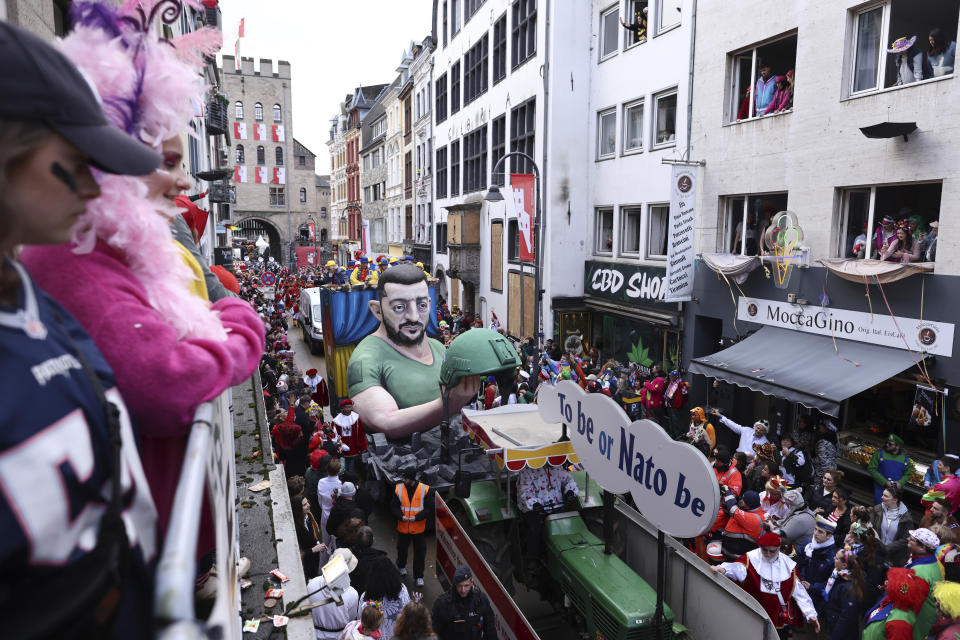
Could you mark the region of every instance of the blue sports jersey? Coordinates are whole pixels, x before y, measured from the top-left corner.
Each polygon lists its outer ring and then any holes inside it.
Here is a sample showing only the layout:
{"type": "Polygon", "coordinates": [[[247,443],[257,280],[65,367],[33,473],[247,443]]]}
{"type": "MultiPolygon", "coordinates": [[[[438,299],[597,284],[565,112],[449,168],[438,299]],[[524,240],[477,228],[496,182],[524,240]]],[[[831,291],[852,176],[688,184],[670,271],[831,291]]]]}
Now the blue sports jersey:
{"type": "Polygon", "coordinates": [[[115,637],[150,637],[153,583],[151,566],[157,553],[156,512],[143,471],[131,422],[110,368],[84,329],[65,309],[27,280],[18,290],[18,309],[0,304],[0,387],[4,396],[0,406],[0,602],[15,597],[18,588],[40,581],[81,557],[95,546],[99,523],[109,504],[113,462],[105,413],[90,379],[83,369],[67,333],[97,376],[108,399],[120,408],[122,431],[122,460],[123,516],[132,550],[129,573],[115,631],[115,637]],[[31,296],[47,334],[41,339],[30,337],[24,329],[16,327],[17,314],[29,309],[31,296]]]}

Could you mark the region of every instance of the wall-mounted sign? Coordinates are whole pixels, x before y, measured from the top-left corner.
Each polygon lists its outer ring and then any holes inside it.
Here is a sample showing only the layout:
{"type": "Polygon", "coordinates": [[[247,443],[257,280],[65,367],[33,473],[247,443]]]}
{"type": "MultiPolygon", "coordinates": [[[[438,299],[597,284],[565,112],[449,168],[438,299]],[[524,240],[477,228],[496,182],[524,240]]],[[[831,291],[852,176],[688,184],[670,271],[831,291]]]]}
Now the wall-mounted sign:
{"type": "Polygon", "coordinates": [[[952,357],[954,324],[902,317],[892,317],[884,313],[873,314],[813,305],[803,305],[753,298],[740,297],[738,304],[738,320],[747,321],[810,333],[875,344],[895,348],[952,357]]]}
{"type": "Polygon", "coordinates": [[[697,168],[680,165],[674,165],[671,175],[671,194],[668,236],[667,284],[664,299],[671,302],[690,301],[693,293],[695,256],[694,236],[696,212],[696,190],[697,168]]]}
{"type": "Polygon", "coordinates": [[[538,393],[538,410],[545,421],[566,423],[575,452],[588,473],[605,490],[618,494],[630,493],[639,511],[660,530],[676,537],[689,538],[705,533],[714,523],[720,503],[719,489],[713,469],[705,457],[693,445],[673,441],[662,428],[651,420],[642,420],[631,423],[615,401],[603,394],[588,394],[572,381],[561,381],[556,385],[542,384],[538,393]]]}
{"type": "Polygon", "coordinates": [[[660,267],[655,267],[595,261],[585,261],[584,293],[588,295],[624,302],[662,302],[667,289],[666,270],[660,267]]]}

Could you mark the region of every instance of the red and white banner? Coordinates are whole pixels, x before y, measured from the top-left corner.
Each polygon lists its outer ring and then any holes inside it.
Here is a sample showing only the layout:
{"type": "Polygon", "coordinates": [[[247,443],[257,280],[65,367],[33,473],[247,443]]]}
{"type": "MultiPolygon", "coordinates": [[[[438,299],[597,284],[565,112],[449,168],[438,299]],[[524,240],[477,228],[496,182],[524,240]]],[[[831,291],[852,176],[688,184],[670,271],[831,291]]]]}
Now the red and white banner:
{"type": "Polygon", "coordinates": [[[247,140],[247,134],[246,123],[240,122],[234,122],[234,138],[240,140],[247,140]]]}
{"type": "Polygon", "coordinates": [[[519,236],[519,259],[523,262],[533,262],[535,258],[534,216],[535,196],[535,179],[533,174],[511,174],[511,189],[514,206],[518,222],[519,236]]]}
{"type": "Polygon", "coordinates": [[[268,183],[267,167],[263,166],[257,166],[256,170],[255,183],[268,183]]]}
{"type": "Polygon", "coordinates": [[[315,238],[315,225],[312,221],[307,223],[307,227],[309,230],[309,238],[312,242],[315,238]]]}
{"type": "Polygon", "coordinates": [[[448,582],[452,582],[452,577],[457,566],[464,565],[469,566],[474,574],[474,583],[488,598],[493,610],[498,637],[505,640],[540,640],[535,631],[514,602],[452,514],[443,499],[437,493],[436,498],[436,549],[437,567],[446,577],[448,582]]]}
{"type": "Polygon", "coordinates": [[[237,165],[234,170],[234,183],[245,183],[248,181],[247,174],[247,166],[237,165]]]}
{"type": "Polygon", "coordinates": [[[318,251],[313,247],[301,247],[297,246],[295,248],[297,268],[319,265],[318,251]]]}
{"type": "Polygon", "coordinates": [[[238,38],[241,38],[245,36],[245,18],[241,18],[239,25],[238,32],[238,38]]]}
{"type": "Polygon", "coordinates": [[[235,71],[241,71],[241,62],[239,50],[239,46],[240,42],[239,37],[235,43],[235,71]]]}
{"type": "Polygon", "coordinates": [[[276,125],[272,125],[272,138],[274,142],[285,142],[285,132],[284,125],[274,124],[276,125]]]}
{"type": "Polygon", "coordinates": [[[266,125],[262,123],[255,123],[254,126],[254,140],[266,140],[266,125]]]}
{"type": "Polygon", "coordinates": [[[274,167],[273,170],[272,183],[277,184],[285,184],[285,168],[281,167],[274,167]]]}

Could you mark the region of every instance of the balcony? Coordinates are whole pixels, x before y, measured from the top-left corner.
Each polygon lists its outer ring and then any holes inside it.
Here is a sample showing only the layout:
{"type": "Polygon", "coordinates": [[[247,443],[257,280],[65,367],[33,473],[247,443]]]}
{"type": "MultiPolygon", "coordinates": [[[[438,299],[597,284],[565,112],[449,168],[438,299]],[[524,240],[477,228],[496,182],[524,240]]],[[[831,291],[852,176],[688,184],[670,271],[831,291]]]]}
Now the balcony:
{"type": "Polygon", "coordinates": [[[229,184],[224,180],[210,183],[209,188],[209,200],[214,203],[229,203],[232,201],[231,194],[231,190],[229,184]]]}
{"type": "Polygon", "coordinates": [[[215,96],[207,103],[206,118],[206,128],[209,135],[222,135],[228,133],[228,127],[227,104],[221,100],[219,96],[215,96]]]}
{"type": "Polygon", "coordinates": [[[482,203],[482,198],[478,195],[474,195],[461,205],[456,205],[448,209],[447,226],[447,248],[449,259],[448,273],[452,276],[469,283],[479,286],[480,282],[480,215],[482,203]]]}

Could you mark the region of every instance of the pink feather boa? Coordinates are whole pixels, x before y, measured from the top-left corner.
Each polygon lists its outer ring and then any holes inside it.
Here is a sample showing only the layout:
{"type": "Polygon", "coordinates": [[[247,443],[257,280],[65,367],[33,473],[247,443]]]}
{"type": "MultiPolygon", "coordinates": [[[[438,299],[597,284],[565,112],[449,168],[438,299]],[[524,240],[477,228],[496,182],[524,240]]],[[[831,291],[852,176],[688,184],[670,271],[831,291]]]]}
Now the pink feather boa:
{"type": "MultiPolygon", "coordinates": [[[[129,38],[112,37],[98,28],[79,26],[60,43],[62,51],[83,71],[103,99],[108,117],[114,124],[121,125],[119,115],[110,108],[112,101],[135,95],[138,80],[137,65],[145,69],[134,134],[159,151],[163,141],[188,131],[197,100],[202,100],[206,87],[199,72],[205,55],[211,55],[221,47],[222,36],[215,29],[202,29],[173,40],[173,47],[157,38],[155,26],[145,34],[131,33],[129,38]],[[129,40],[137,38],[137,46],[128,46],[129,40]]],[[[226,340],[226,333],[216,313],[207,302],[189,291],[196,275],[184,262],[171,230],[170,222],[179,212],[175,206],[146,200],[147,186],[141,178],[95,173],[103,195],[89,204],[73,229],[74,252],[82,254],[93,250],[98,239],[123,253],[128,266],[144,287],[151,305],[177,331],[180,338],[226,340]]],[[[129,14],[139,5],[148,13],[159,0],[130,0],[119,9],[119,15],[129,14]]]]}

